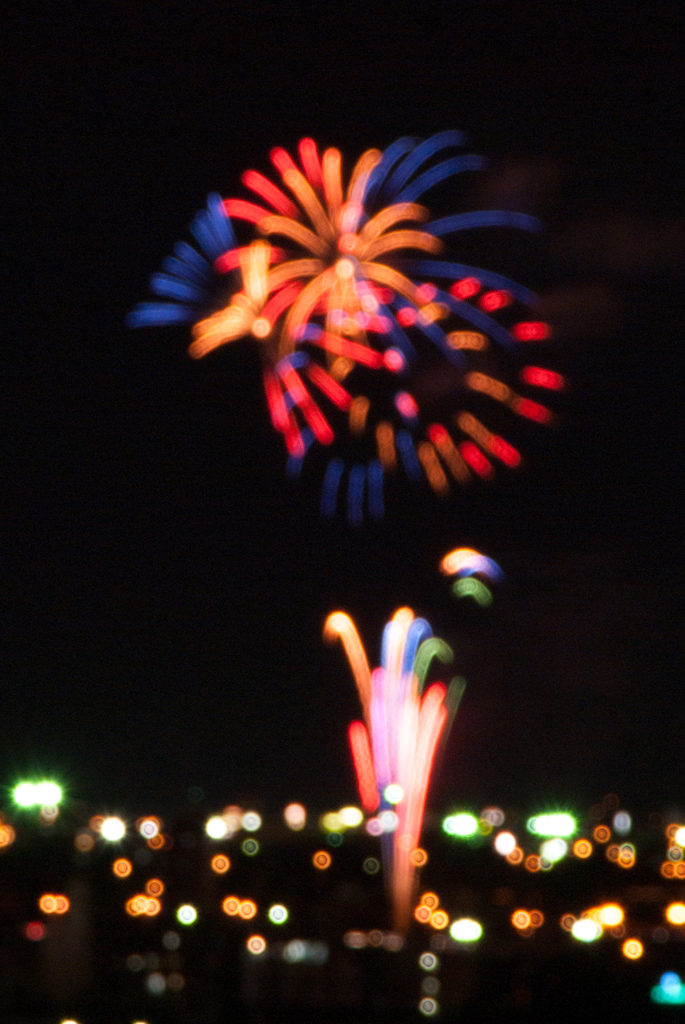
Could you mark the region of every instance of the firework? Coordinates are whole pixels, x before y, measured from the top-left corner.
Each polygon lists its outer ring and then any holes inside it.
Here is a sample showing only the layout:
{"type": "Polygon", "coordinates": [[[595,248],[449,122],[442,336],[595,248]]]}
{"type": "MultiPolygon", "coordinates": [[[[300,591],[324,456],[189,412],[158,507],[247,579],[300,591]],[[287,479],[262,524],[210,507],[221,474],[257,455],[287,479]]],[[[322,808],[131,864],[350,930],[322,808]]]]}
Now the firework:
{"type": "MultiPolygon", "coordinates": [[[[309,450],[318,445],[331,453],[324,458],[321,513],[335,515],[346,483],[348,520],[353,523],[384,516],[384,477],[402,470],[411,481],[425,478],[438,496],[448,494],[452,481],[462,486],[493,475],[495,462],[514,469],[520,462],[520,453],[469,409],[454,407],[436,412],[410,390],[418,370],[437,356],[451,367],[446,386],[459,405],[496,403],[532,421],[550,423],[552,412],[492,374],[494,351],[518,358],[526,343],[546,341],[550,326],[529,317],[527,310],[536,303],[532,292],[500,275],[473,266],[434,258],[444,251],[444,236],[491,227],[539,230],[536,218],[506,210],[473,211],[431,220],[428,209],[418,202],[428,191],[455,176],[478,170],[484,163],[478,155],[459,153],[466,141],[460,132],[444,131],[427,140],[400,138],[384,151],[369,149],[358,159],[344,188],[341,153],[330,147],[320,157],[314,140],[304,138],[299,145],[300,167],[283,148],[274,149],[270,157],[283,188],[256,170],[245,171],[241,181],[253,198],[221,198],[214,193],[190,227],[201,251],[181,242],[151,281],[151,289],[165,300],[140,304],[128,317],[132,327],[192,322],[191,356],[198,358],[241,338],[251,338],[261,351],[265,395],[273,426],[285,437],[289,475],[298,476],[309,450]],[[338,432],[350,438],[340,451],[330,451],[338,432]],[[241,243],[232,222],[240,222],[241,243]]],[[[560,390],[564,378],[539,366],[521,366],[518,379],[526,388],[560,390]]]]}
{"type": "Polygon", "coordinates": [[[324,630],[326,638],[342,640],[358,689],[364,721],[351,723],[349,736],[362,804],[367,812],[379,812],[374,820],[377,832],[383,832],[382,843],[385,870],[392,896],[396,929],[406,930],[410,917],[418,850],[429,783],[438,746],[446,737],[465,685],[460,677],[453,679],[449,686],[436,682],[425,688],[426,677],[433,658],[445,664],[452,661],[453,653],[445,642],[433,636],[430,625],[407,608],[400,608],[386,626],[383,637],[381,665],[371,673],[363,647],[353,622],[345,613],[337,612],[328,617],[324,630]]]}
{"type": "Polygon", "coordinates": [[[467,548],[458,548],[445,555],[440,564],[441,571],[446,575],[453,575],[457,577],[452,587],[453,594],[457,597],[472,597],[478,604],[489,606],[493,600],[491,592],[485,584],[477,577],[482,575],[492,582],[502,582],[504,575],[499,565],[492,559],[473,549],[467,548]]]}

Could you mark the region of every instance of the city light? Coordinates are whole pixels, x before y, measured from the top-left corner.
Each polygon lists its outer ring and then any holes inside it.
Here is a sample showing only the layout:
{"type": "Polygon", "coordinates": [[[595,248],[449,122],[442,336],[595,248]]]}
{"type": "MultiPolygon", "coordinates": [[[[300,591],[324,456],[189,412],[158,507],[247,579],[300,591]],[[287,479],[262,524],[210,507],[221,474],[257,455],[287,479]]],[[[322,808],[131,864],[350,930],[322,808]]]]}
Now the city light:
{"type": "Polygon", "coordinates": [[[516,837],[510,832],[504,831],[497,834],[493,843],[495,849],[501,856],[509,856],[516,847],[516,837]]]}
{"type": "Polygon", "coordinates": [[[475,835],[478,830],[478,819],[472,814],[466,812],[462,812],[457,814],[446,817],[443,821],[442,825],[443,829],[447,834],[463,838],[467,838],[475,835]]]}
{"type": "Polygon", "coordinates": [[[597,919],[602,926],[609,927],[614,927],[620,925],[624,919],[624,913],[621,907],[615,904],[607,904],[600,907],[597,912],[597,919]]]}
{"type": "Polygon", "coordinates": [[[262,822],[261,816],[256,811],[248,811],[243,814],[241,821],[242,828],[246,831],[251,832],[257,831],[261,828],[262,822]]]}
{"type": "Polygon", "coordinates": [[[283,924],[288,920],[289,913],[286,907],[280,904],[275,904],[269,908],[268,914],[269,920],[273,923],[279,925],[283,924]]]}
{"type": "Polygon", "coordinates": [[[339,820],[343,827],[348,828],[357,828],[363,821],[363,813],[358,807],[352,806],[345,806],[338,813],[339,820]]]}
{"type": "Polygon", "coordinates": [[[14,802],[20,807],[28,809],[35,806],[48,807],[55,807],[62,801],[62,788],[53,781],[42,781],[38,783],[22,782],[14,787],[12,794],[14,802]]]}
{"type": "Polygon", "coordinates": [[[571,835],[575,832],[577,827],[574,819],[569,813],[551,813],[534,816],[527,820],[527,828],[531,833],[542,836],[559,837],[567,837],[571,835]]]}
{"type": "Polygon", "coordinates": [[[230,860],[225,854],[218,854],[213,856],[210,863],[211,868],[214,873],[222,875],[226,873],[230,868],[230,860]]]}
{"type": "Polygon", "coordinates": [[[100,826],[100,834],[106,840],[112,842],[118,842],[123,838],[126,832],[126,827],[123,821],[117,817],[107,817],[102,822],[100,826]]]}
{"type": "Polygon", "coordinates": [[[219,816],[213,816],[208,819],[205,826],[206,834],[211,838],[217,840],[224,838],[228,831],[228,827],[223,817],[219,816]]]}
{"type": "Polygon", "coordinates": [[[451,937],[458,942],[468,943],[476,941],[482,936],[483,929],[479,922],[469,918],[462,918],[453,922],[449,930],[451,937]]]}
{"type": "Polygon", "coordinates": [[[187,926],[195,923],[198,917],[198,914],[196,908],[190,904],[183,904],[177,909],[176,916],[179,923],[187,926]]]}
{"type": "Polygon", "coordinates": [[[598,922],[589,917],[576,920],[571,929],[571,933],[576,940],[587,943],[597,940],[602,934],[602,927],[598,922]]]}
{"type": "Polygon", "coordinates": [[[543,842],[540,847],[540,853],[541,857],[553,864],[563,859],[566,855],[568,851],[568,845],[563,839],[555,838],[543,842]]]}
{"type": "Polygon", "coordinates": [[[681,925],[685,924],[685,904],[678,902],[669,905],[666,910],[666,917],[669,922],[675,925],[681,925]]]}
{"type": "Polygon", "coordinates": [[[651,1000],[656,1003],[666,1005],[681,1005],[685,1004],[685,987],[677,973],[668,971],[662,974],[658,985],[652,988],[650,994],[651,1000]]]}
{"type": "Polygon", "coordinates": [[[307,815],[304,806],[298,803],[291,803],[285,807],[283,814],[286,824],[292,831],[300,831],[305,827],[307,815]]]}

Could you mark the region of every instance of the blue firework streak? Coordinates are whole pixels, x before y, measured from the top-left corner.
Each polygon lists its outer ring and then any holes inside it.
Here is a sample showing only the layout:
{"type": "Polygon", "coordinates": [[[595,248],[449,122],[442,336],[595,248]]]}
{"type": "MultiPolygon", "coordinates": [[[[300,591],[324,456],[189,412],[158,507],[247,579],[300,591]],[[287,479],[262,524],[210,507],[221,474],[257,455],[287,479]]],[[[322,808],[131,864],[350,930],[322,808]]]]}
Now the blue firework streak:
{"type": "MultiPolygon", "coordinates": [[[[493,475],[496,462],[513,469],[520,463],[519,452],[466,408],[450,408],[447,422],[433,421],[408,388],[437,356],[450,366],[449,387],[459,406],[493,402],[531,420],[546,424],[553,417],[548,408],[491,373],[495,353],[517,358],[528,343],[547,340],[549,325],[529,318],[536,301],[533,292],[499,274],[469,264],[439,259],[445,237],[496,227],[536,232],[541,228],[536,218],[503,209],[460,213],[433,220],[420,200],[438,185],[481,169],[483,158],[463,151],[467,141],[461,132],[445,131],[428,139],[400,138],[384,151],[369,150],[356,162],[344,193],[340,152],[330,148],[320,156],[312,139],[300,140],[298,165],[284,149],[272,150],[271,159],[282,180],[283,189],[257,171],[244,172],[243,183],[261,202],[212,194],[190,228],[199,248],[181,242],[151,280],[151,289],[161,300],[138,304],[127,320],[132,327],[191,323],[194,338],[189,354],[197,358],[245,336],[257,342],[264,365],[264,388],[272,421],[288,448],[287,473],[294,478],[323,449],[334,449],[324,458],[321,513],[333,517],[342,504],[352,525],[384,516],[386,476],[400,470],[411,481],[426,480],[437,494],[493,475]],[[219,301],[219,281],[231,284],[228,303],[219,301]],[[343,446],[335,442],[340,433],[349,438],[343,446]]],[[[564,378],[541,367],[524,365],[518,376],[526,388],[560,390],[564,378]]]]}

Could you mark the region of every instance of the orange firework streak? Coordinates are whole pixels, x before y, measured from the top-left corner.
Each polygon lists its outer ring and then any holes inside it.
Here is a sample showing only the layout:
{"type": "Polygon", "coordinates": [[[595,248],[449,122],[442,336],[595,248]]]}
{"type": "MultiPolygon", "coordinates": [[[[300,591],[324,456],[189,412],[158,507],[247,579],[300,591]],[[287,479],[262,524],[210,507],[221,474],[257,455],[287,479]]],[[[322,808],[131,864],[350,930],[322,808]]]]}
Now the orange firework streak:
{"type": "MultiPolygon", "coordinates": [[[[429,784],[438,744],[445,738],[463,688],[462,681],[453,680],[449,687],[435,682],[422,694],[429,663],[435,656],[444,662],[451,661],[452,652],[444,642],[434,637],[427,621],[415,618],[411,609],[401,608],[386,626],[383,643],[382,666],[370,672],[366,655],[353,622],[345,613],[337,612],[328,617],[323,632],[327,639],[341,638],[355,678],[366,723],[353,722],[349,730],[350,744],[362,803],[366,811],[389,810],[388,788],[392,783],[394,807],[393,829],[384,835],[382,841],[386,875],[392,896],[395,928],[405,932],[410,923],[414,896],[417,861],[414,854],[419,845],[429,784]]],[[[378,819],[380,824],[388,819],[387,814],[378,819]]]]}

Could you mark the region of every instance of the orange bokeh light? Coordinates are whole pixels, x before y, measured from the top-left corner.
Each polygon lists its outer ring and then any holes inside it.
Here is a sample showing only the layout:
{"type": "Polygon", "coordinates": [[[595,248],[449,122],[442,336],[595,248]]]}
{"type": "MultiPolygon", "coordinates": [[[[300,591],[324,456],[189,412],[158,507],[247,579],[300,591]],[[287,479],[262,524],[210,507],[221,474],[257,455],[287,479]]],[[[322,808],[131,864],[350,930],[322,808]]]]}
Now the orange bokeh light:
{"type": "Polygon", "coordinates": [[[65,914],[69,909],[70,903],[67,897],[63,895],[45,894],[38,901],[39,908],[44,913],[49,914],[53,913],[58,914],[65,914]]]}
{"type": "Polygon", "coordinates": [[[130,875],[133,869],[131,862],[125,858],[117,858],[112,865],[112,869],[115,876],[120,878],[124,878],[130,875]]]}
{"type": "Polygon", "coordinates": [[[518,930],[525,930],[531,927],[531,915],[525,910],[519,909],[514,912],[511,917],[511,924],[518,930]]]}
{"type": "Polygon", "coordinates": [[[224,874],[230,869],[230,860],[225,854],[216,854],[211,860],[210,865],[213,872],[219,874],[224,874]]]}
{"type": "Polygon", "coordinates": [[[573,845],[573,854],[580,859],[585,859],[592,855],[593,848],[591,842],[585,839],[577,839],[573,845]]]}
{"type": "Polygon", "coordinates": [[[146,883],[145,890],[149,896],[157,897],[163,894],[165,887],[163,882],[159,879],[153,878],[146,883]]]}
{"type": "Polygon", "coordinates": [[[639,940],[632,938],[634,939],[627,939],[623,944],[622,949],[623,955],[629,959],[639,959],[643,954],[644,949],[642,944],[639,940]]]}
{"type": "Polygon", "coordinates": [[[319,850],[313,855],[312,860],[314,867],[320,870],[325,870],[329,868],[332,862],[331,855],[326,851],[319,850]]]}
{"type": "Polygon", "coordinates": [[[238,912],[239,916],[244,920],[248,920],[254,917],[257,913],[257,905],[252,901],[250,899],[241,901],[238,912]]]}
{"type": "Polygon", "coordinates": [[[236,916],[239,914],[241,902],[239,898],[234,896],[227,896],[222,903],[222,910],[229,916],[236,916]]]}

